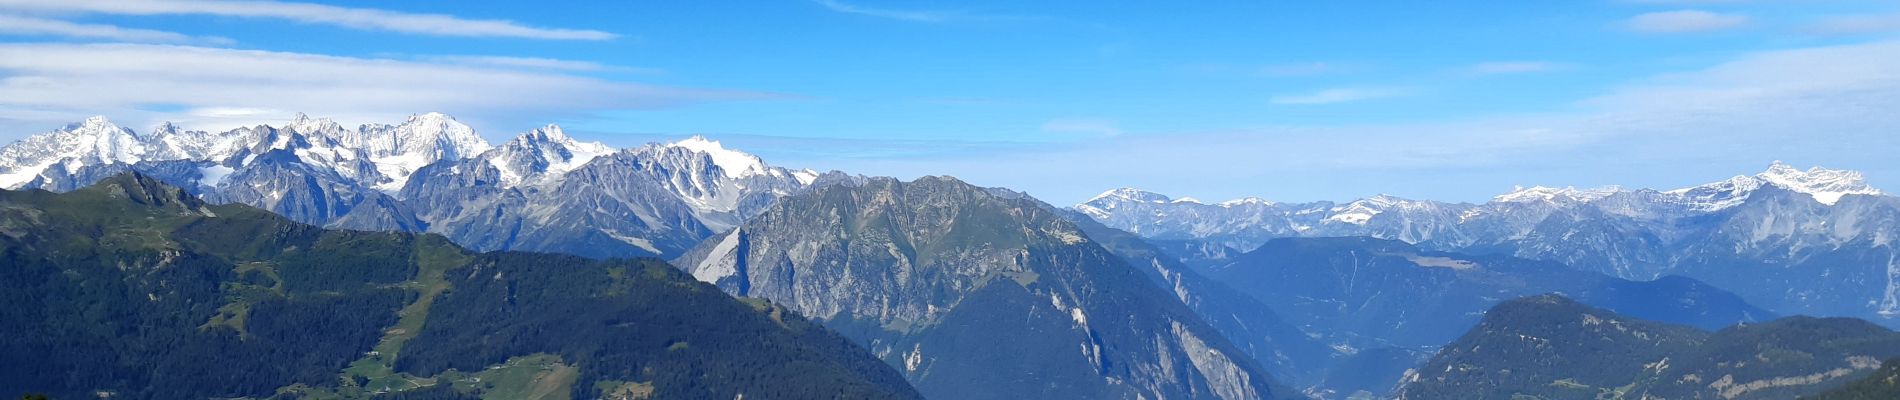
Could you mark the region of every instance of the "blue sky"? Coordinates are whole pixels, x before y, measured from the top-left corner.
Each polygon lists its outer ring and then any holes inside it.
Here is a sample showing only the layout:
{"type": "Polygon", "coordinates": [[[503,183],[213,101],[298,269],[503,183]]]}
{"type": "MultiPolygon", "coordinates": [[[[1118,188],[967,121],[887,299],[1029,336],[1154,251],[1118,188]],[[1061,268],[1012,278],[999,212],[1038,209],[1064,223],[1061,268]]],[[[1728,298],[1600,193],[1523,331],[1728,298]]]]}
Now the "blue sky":
{"type": "Polygon", "coordinates": [[[417,111],[450,112],[496,141],[542,124],[561,123],[577,136],[623,146],[704,134],[783,166],[892,176],[953,175],[979,184],[1013,187],[1063,205],[1121,185],[1210,200],[1249,196],[1289,201],[1342,200],[1379,194],[1478,202],[1517,185],[1678,187],[1756,172],[1773,160],[1864,170],[1875,184],[1900,181],[1900,112],[1900,6],[1891,2],[1807,0],[1628,0],[1541,2],[1210,2],[1188,6],[1163,2],[939,2],[844,0],[761,2],[564,2],[558,5],[461,1],[299,3],[187,0],[63,2],[0,0],[0,139],[11,140],[98,113],[138,129],[166,120],[209,129],[286,120],[297,110],[349,123],[392,122],[417,111]]]}

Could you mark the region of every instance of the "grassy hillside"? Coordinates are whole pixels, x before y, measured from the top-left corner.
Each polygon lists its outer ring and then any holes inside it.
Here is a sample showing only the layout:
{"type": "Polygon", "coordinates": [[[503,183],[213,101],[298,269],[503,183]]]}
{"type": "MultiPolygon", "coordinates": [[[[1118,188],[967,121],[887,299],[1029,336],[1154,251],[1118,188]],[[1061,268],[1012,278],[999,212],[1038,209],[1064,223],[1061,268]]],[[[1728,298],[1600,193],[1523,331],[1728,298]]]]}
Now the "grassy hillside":
{"type": "Polygon", "coordinates": [[[123,398],[297,397],[308,398],[794,398],[917,398],[901,377],[862,348],[770,304],[740,302],[655,260],[591,261],[574,257],[511,253],[477,254],[462,250],[438,236],[322,230],[247,207],[207,205],[181,191],[139,175],[123,175],[74,192],[0,191],[0,280],[10,286],[0,293],[0,322],[9,328],[0,338],[0,393],[45,393],[57,398],[95,398],[100,392],[123,398]]]}

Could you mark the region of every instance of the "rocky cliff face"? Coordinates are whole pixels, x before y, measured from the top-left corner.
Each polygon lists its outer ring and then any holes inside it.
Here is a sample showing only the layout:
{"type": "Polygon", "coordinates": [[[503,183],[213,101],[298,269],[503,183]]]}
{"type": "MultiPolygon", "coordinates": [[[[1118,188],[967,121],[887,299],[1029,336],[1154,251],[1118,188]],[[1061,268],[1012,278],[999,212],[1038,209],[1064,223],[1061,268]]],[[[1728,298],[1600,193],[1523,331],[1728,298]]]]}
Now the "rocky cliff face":
{"type": "Polygon", "coordinates": [[[927,177],[910,183],[883,178],[825,184],[786,198],[732,231],[710,238],[674,263],[699,278],[737,295],[767,299],[825,323],[853,337],[902,370],[928,396],[944,398],[1275,398],[1293,395],[1191,311],[1120,258],[1102,248],[1053,209],[1026,198],[1002,195],[949,178],[927,177]]]}

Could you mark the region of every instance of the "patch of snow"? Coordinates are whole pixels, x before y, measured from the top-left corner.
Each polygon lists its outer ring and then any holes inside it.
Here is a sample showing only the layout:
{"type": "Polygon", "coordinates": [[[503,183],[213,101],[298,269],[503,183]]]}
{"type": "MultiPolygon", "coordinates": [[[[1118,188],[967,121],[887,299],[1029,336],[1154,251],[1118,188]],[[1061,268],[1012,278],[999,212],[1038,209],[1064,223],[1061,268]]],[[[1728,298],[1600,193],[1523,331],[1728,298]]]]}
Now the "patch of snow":
{"type": "Polygon", "coordinates": [[[0,175],[0,188],[12,189],[16,189],[31,181],[48,168],[58,162],[55,160],[36,165],[21,167],[9,172],[0,175]]]}
{"type": "Polygon", "coordinates": [[[815,171],[809,169],[806,169],[793,172],[793,177],[802,185],[810,185],[818,178],[819,174],[815,171]]]}
{"type": "Polygon", "coordinates": [[[224,181],[229,175],[235,171],[233,168],[221,165],[213,165],[199,168],[200,178],[196,181],[200,186],[211,187],[216,187],[224,181]]]}

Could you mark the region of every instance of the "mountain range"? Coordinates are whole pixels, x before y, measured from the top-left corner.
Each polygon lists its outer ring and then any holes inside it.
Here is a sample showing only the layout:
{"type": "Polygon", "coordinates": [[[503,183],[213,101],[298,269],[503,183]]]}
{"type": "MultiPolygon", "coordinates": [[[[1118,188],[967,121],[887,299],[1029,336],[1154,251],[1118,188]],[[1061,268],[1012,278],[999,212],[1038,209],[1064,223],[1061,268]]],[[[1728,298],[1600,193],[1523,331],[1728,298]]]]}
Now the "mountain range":
{"type": "MultiPolygon", "coordinates": [[[[188,207],[177,219],[281,218],[262,227],[230,226],[256,240],[287,240],[281,232],[350,232],[341,242],[262,243],[234,254],[200,249],[229,264],[216,264],[184,291],[200,297],[181,306],[197,311],[112,309],[126,319],[163,311],[248,333],[255,308],[297,319],[342,317],[280,307],[275,298],[348,301],[330,350],[247,382],[244,396],[388,392],[410,397],[507,396],[522,385],[418,385],[467,378],[467,371],[530,365],[596,385],[560,386],[581,397],[632,398],[659,393],[728,399],[738,392],[693,387],[753,377],[738,371],[666,378],[614,369],[629,342],[592,325],[625,326],[627,314],[690,326],[681,333],[754,326],[761,313],[845,368],[828,380],[864,390],[865,398],[1444,398],[1449,393],[1539,393],[1561,398],[1582,392],[1493,387],[1440,370],[1525,305],[1514,298],[1556,292],[1601,318],[1614,314],[1681,333],[1683,343],[1724,339],[1721,332],[1804,320],[1779,315],[1847,316],[1894,324],[1899,270],[1888,238],[1900,237],[1900,202],[1867,185],[1860,173],[1774,164],[1764,173],[1678,190],[1527,187],[1477,205],[1380,196],[1347,202],[1282,203],[1253,198],[1211,204],[1121,188],[1065,209],[1006,188],[983,188],[947,176],[908,180],[776,167],[702,136],[621,149],[575,139],[554,124],[520,134],[495,146],[452,117],[430,112],[396,123],[351,127],[299,114],[282,126],[259,125],[214,133],[161,124],[144,134],[98,116],[0,147],[0,182],[15,195],[14,239],[55,234],[22,229],[55,208],[117,207],[97,194],[131,186],[188,207]],[[317,288],[280,289],[284,253],[366,251],[336,270],[315,268],[317,288]],[[429,243],[430,254],[456,254],[457,272],[433,278],[419,250],[384,250],[387,242],[429,243]],[[727,322],[651,312],[655,304],[694,299],[727,322]],[[426,307],[430,329],[399,328],[398,350],[367,328],[416,323],[407,307],[426,307]],[[360,281],[387,289],[441,283],[456,290],[405,294],[337,285],[360,281]],[[649,289],[623,302],[620,289],[636,271],[659,280],[635,284],[689,289],[649,289]],[[344,350],[370,342],[388,356],[342,357],[344,350]],[[577,344],[550,347],[550,331],[573,332],[577,344]]],[[[109,241],[75,241],[95,261],[142,266],[136,243],[186,243],[148,225],[98,225],[109,241]]],[[[102,368],[61,388],[138,393],[167,378],[102,368]]],[[[1866,363],[1798,390],[1748,390],[1751,396],[1812,394],[1860,375],[1866,363]]],[[[147,346],[95,354],[187,366],[147,346]]],[[[1705,397],[1724,393],[1680,385],[1643,386],[1647,395],[1705,397]]],[[[1531,371],[1530,359],[1484,360],[1486,371],[1531,371]]],[[[93,292],[29,292],[21,301],[78,300],[93,292]]],[[[1739,358],[1740,344],[1698,354],[1668,345],[1662,353],[1739,358]]],[[[15,322],[61,321],[68,309],[15,315],[15,322]]],[[[51,335],[105,337],[72,325],[39,326],[51,335]]],[[[178,387],[187,398],[223,393],[204,381],[178,387]]],[[[1575,357],[1626,367],[1620,352],[1575,357]]],[[[1601,387],[1627,376],[1552,385],[1601,387]]],[[[666,339],[666,348],[723,344],[666,339]]],[[[173,341],[205,340],[182,331],[162,331],[173,341]]],[[[749,398],[793,395],[743,388],[749,398]]],[[[1,376],[0,382],[32,381],[37,375],[1,376]]],[[[68,348],[26,341],[17,349],[68,348]]],[[[1773,372],[1814,371],[1815,362],[1773,372]]]]}
{"type": "Polygon", "coordinates": [[[368,124],[351,129],[330,120],[299,115],[281,126],[260,125],[221,132],[189,131],[168,123],[141,134],[99,116],[30,137],[0,149],[0,187],[71,190],[126,171],[137,170],[217,203],[240,203],[268,210],[300,222],[338,228],[439,233],[470,249],[558,252],[593,257],[675,256],[707,236],[734,226],[776,198],[814,184],[820,174],[768,166],[758,159],[702,137],[625,149],[575,140],[554,124],[526,132],[496,147],[465,125],[440,112],[414,115],[398,125],[368,124]]]}
{"type": "Polygon", "coordinates": [[[1481,204],[1452,203],[1381,196],[1344,203],[1277,203],[1252,198],[1209,204],[1130,189],[1117,189],[1072,207],[1110,226],[1154,239],[1158,246],[1200,268],[1215,268],[1273,239],[1289,237],[1370,237],[1402,241],[1430,250],[1502,255],[1560,263],[1569,267],[1632,280],[1651,280],[1672,275],[1694,278],[1738,294],[1751,303],[1777,313],[1862,317],[1892,325],[1900,303],[1900,272],[1891,238],[1900,237],[1900,201],[1866,184],[1860,172],[1812,168],[1804,170],[1776,162],[1764,172],[1693,187],[1665,191],[1611,187],[1592,189],[1535,187],[1518,189],[1481,204]]]}

